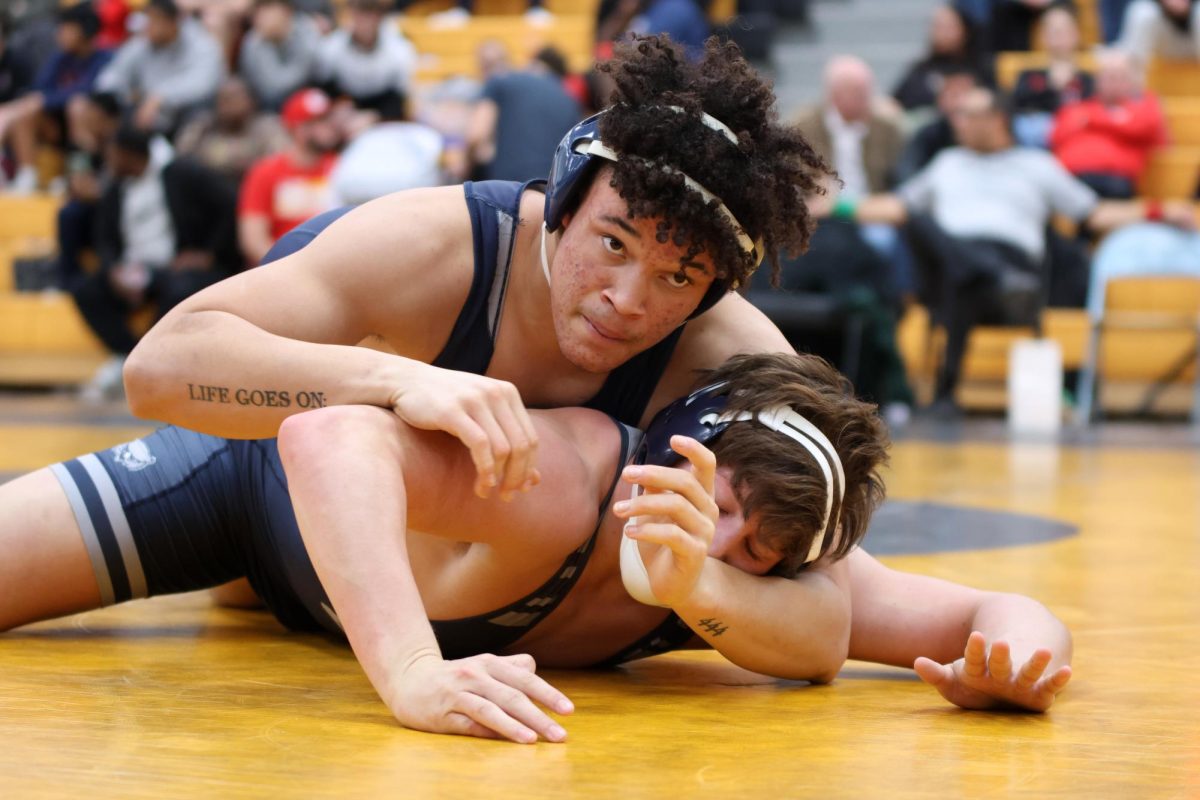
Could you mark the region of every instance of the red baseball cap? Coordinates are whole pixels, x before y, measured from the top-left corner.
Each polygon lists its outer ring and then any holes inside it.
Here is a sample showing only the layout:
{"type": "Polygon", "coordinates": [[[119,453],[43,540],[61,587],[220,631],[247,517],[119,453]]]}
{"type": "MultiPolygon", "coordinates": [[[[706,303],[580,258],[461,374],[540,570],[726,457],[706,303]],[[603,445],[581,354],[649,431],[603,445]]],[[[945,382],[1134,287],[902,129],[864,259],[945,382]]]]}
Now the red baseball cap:
{"type": "Polygon", "coordinates": [[[290,131],[301,125],[326,116],[332,109],[332,103],[329,97],[323,91],[313,88],[306,88],[297,91],[286,100],[282,108],[281,117],[284,124],[290,131]]]}

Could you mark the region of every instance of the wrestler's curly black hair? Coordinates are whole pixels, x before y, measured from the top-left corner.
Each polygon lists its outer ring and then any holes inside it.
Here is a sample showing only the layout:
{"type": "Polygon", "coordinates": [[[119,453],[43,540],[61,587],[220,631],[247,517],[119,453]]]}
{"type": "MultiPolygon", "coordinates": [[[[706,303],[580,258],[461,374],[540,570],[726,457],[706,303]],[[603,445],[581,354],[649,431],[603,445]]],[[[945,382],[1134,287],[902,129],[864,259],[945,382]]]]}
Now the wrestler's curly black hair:
{"type": "Polygon", "coordinates": [[[807,247],[813,224],[803,198],[823,192],[820,181],[830,170],[800,133],[779,123],[773,89],[743,57],[737,45],[710,37],[699,62],[689,62],[682,48],[665,36],[637,37],[618,47],[614,59],[598,67],[616,82],[613,103],[598,125],[602,142],[622,155],[612,169],[610,183],[627,203],[633,217],[661,217],[657,240],[689,247],[684,262],[701,252],[708,252],[720,278],[735,288],[746,281],[757,265],[739,245],[732,225],[696,192],[685,187],[681,171],[722,200],[753,240],[760,241],[777,277],[781,250],[797,255],[807,247]],[[721,121],[738,136],[738,145],[702,123],[702,111],[721,121]]]}

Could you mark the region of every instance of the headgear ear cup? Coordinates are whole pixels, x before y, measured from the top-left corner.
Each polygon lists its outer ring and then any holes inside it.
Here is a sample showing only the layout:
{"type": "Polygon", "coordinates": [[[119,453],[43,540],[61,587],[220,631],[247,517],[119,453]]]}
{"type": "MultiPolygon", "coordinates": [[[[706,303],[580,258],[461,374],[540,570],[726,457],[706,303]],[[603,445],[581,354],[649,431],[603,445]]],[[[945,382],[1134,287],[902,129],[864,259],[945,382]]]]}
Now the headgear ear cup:
{"type": "Polygon", "coordinates": [[[603,159],[588,153],[578,152],[576,148],[581,143],[599,139],[599,120],[604,112],[600,112],[580,122],[567,132],[556,147],[546,189],[544,220],[546,229],[551,232],[558,230],[566,213],[575,207],[603,159]]]}

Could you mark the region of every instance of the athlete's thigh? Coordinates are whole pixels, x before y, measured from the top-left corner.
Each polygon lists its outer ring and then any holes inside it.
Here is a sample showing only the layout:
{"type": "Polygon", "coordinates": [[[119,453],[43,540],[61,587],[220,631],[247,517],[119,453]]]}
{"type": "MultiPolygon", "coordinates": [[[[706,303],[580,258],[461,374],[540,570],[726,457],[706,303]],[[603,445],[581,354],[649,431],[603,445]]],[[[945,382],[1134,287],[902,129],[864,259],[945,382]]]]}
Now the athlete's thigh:
{"type": "Polygon", "coordinates": [[[101,602],[101,596],[86,546],[68,498],[61,485],[49,469],[41,469],[0,486],[0,630],[97,607],[101,602]]]}

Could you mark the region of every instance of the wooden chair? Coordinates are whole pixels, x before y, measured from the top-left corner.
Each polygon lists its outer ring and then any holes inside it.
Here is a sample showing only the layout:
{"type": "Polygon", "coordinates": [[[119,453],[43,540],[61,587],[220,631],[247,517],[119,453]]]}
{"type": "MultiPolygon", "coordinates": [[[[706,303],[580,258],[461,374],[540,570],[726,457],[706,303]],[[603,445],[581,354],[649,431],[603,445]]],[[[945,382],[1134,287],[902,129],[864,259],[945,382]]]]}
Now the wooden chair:
{"type": "Polygon", "coordinates": [[[504,44],[516,64],[523,66],[541,46],[552,45],[562,52],[572,70],[585,71],[591,64],[595,20],[589,17],[578,16],[556,16],[544,23],[533,24],[520,17],[504,16],[473,16],[462,24],[450,27],[440,25],[426,17],[405,17],[400,22],[401,30],[412,42],[420,54],[417,75],[418,81],[431,82],[455,76],[479,77],[476,53],[481,44],[489,40],[497,40],[504,44]]]}
{"type": "Polygon", "coordinates": [[[1156,151],[1152,155],[1146,169],[1139,182],[1139,196],[1161,200],[1191,198],[1200,179],[1200,146],[1172,146],[1156,151]]]}
{"type": "Polygon", "coordinates": [[[0,193],[0,241],[9,241],[34,238],[39,239],[54,238],[60,201],[52,195],[42,194],[19,196],[0,193]]]}
{"type": "Polygon", "coordinates": [[[1200,62],[1154,60],[1147,69],[1146,86],[1161,97],[1196,98],[1200,92],[1200,62]]]}
{"type": "Polygon", "coordinates": [[[1187,147],[1200,147],[1200,86],[1197,86],[1197,96],[1187,98],[1173,97],[1163,98],[1163,108],[1167,123],[1170,140],[1174,146],[1187,147]]]}
{"type": "Polygon", "coordinates": [[[1106,378],[1118,377],[1151,381],[1153,385],[1140,410],[1148,411],[1162,386],[1188,376],[1196,384],[1191,413],[1193,423],[1200,423],[1200,354],[1200,276],[1182,275],[1140,275],[1110,278],[1105,285],[1105,300],[1102,313],[1092,319],[1086,362],[1080,377],[1078,423],[1090,424],[1103,365],[1106,378]],[[1116,331],[1131,332],[1122,342],[1108,340],[1116,331]]]}

